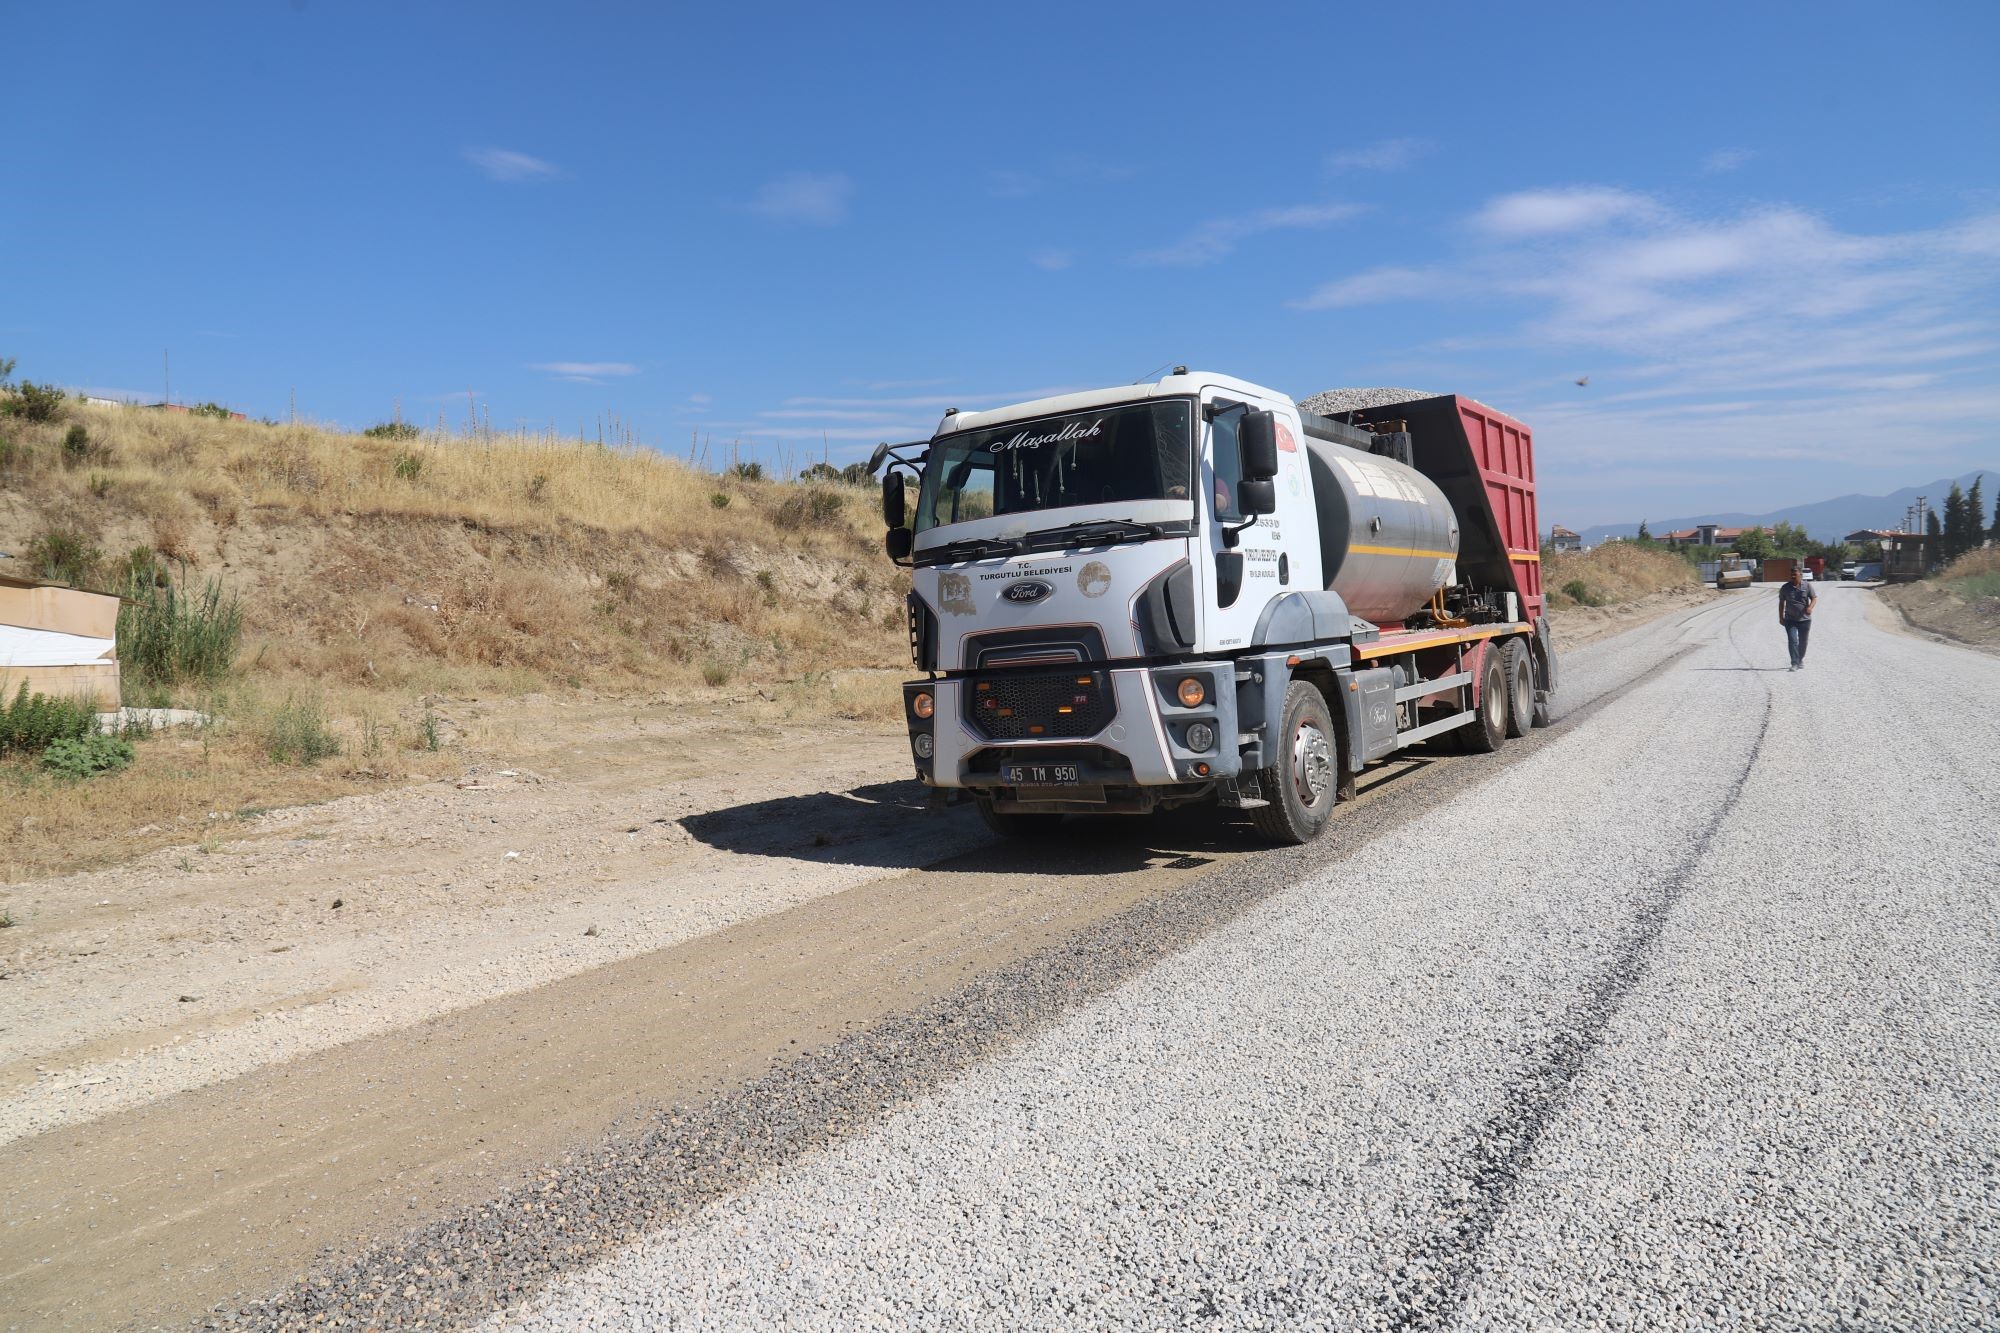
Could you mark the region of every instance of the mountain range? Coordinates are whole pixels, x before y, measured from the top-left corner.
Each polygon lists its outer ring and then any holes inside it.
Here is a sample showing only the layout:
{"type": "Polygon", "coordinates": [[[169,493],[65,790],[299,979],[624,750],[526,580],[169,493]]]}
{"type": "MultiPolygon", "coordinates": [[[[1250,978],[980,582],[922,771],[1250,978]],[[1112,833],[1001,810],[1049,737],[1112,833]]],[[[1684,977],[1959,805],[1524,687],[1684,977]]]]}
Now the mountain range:
{"type": "MultiPolygon", "coordinates": [[[[1890,529],[1900,528],[1908,508],[1920,495],[1927,498],[1928,507],[1942,515],[1945,498],[1954,482],[1967,492],[1979,476],[1987,477],[1983,498],[1982,528],[1993,523],[1992,507],[2000,490],[2000,468],[1987,468],[1876,496],[1853,494],[1811,503],[1800,504],[1764,513],[1720,512],[1684,517],[1645,519],[1649,533],[1656,536],[1710,522],[1729,527],[1772,526],[1783,520],[1805,529],[1815,541],[1836,542],[1848,533],[1865,528],[1890,529]]],[[[1579,533],[1587,547],[1612,538],[1636,536],[1639,522],[1590,526],[1579,533]]]]}

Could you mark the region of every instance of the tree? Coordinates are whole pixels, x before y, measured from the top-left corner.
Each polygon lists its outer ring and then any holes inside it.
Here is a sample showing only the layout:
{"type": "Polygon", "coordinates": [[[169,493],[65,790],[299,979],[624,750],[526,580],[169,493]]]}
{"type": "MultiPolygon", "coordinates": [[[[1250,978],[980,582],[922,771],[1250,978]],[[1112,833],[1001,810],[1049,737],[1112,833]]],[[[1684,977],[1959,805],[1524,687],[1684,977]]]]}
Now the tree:
{"type": "Polygon", "coordinates": [[[1652,540],[1647,521],[1642,520],[1638,528],[1635,539],[1636,541],[1644,543],[1652,540]]]}
{"type": "Polygon", "coordinates": [[[2000,495],[1996,495],[1995,509],[1992,525],[1989,531],[1989,535],[1994,542],[2000,543],[2000,495]]]}
{"type": "Polygon", "coordinates": [[[1969,548],[1969,528],[1966,498],[1959,485],[1955,481],[1951,486],[1944,505],[1942,527],[1942,560],[1948,563],[1969,548]]]}
{"type": "Polygon", "coordinates": [[[1943,532],[1938,513],[1934,510],[1928,510],[1925,515],[1926,525],[1926,534],[1930,540],[1927,544],[1930,563],[1934,568],[1938,562],[1938,554],[1943,545],[1943,532]]]}
{"type": "Polygon", "coordinates": [[[1761,527],[1745,529],[1738,537],[1733,547],[1739,555],[1751,560],[1760,561],[1772,557],[1774,548],[1769,535],[1761,527]]]}
{"type": "Polygon", "coordinates": [[[1983,545],[1986,534],[1982,531],[1984,516],[1983,473],[1975,476],[1974,482],[1967,495],[1967,515],[1968,549],[1975,549],[1983,545]]]}

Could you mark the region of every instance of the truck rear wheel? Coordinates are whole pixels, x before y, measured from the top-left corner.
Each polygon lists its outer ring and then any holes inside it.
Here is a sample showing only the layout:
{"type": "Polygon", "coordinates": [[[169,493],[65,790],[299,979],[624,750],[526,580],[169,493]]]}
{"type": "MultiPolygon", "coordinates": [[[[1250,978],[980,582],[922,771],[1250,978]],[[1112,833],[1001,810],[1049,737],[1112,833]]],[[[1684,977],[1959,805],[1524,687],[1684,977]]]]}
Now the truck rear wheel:
{"type": "Polygon", "coordinates": [[[1053,834],[1065,816],[1057,813],[1026,813],[997,811],[990,799],[976,798],[975,802],[982,820],[991,831],[1007,838],[1028,838],[1053,834]]]}
{"type": "Polygon", "coordinates": [[[1283,843],[1302,844],[1315,838],[1323,829],[1336,801],[1341,775],[1337,737],[1326,701],[1317,689],[1306,681],[1294,680],[1287,686],[1275,764],[1256,771],[1259,787],[1267,805],[1251,810],[1252,823],[1262,835],[1283,843]]]}
{"type": "Polygon", "coordinates": [[[1488,645],[1479,675],[1480,685],[1476,704],[1477,720],[1457,729],[1466,751],[1473,753],[1490,753],[1498,750],[1509,733],[1509,686],[1502,654],[1488,645]]]}
{"type": "Polygon", "coordinates": [[[1534,671],[1525,639],[1516,637],[1506,641],[1501,651],[1503,673],[1509,685],[1508,712],[1506,735],[1511,738],[1522,738],[1529,731],[1534,705],[1534,671]]]}

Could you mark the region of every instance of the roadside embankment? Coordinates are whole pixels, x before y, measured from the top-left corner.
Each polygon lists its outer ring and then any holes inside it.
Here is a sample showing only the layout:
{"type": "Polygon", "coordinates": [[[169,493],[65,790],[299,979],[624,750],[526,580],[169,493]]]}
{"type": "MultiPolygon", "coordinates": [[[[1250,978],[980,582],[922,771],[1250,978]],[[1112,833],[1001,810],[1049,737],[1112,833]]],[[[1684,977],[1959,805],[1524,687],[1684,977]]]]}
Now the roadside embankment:
{"type": "Polygon", "coordinates": [[[2000,547],[1966,553],[1933,577],[1913,583],[1886,585],[1878,593],[1914,629],[1990,650],[2000,650],[2000,547]]]}
{"type": "Polygon", "coordinates": [[[1574,648],[1634,626],[1662,614],[1709,600],[1717,594],[1699,581],[1690,562],[1670,552],[1626,542],[1607,542],[1588,552],[1554,553],[1545,558],[1543,572],[1552,632],[1560,648],[1574,648]]]}

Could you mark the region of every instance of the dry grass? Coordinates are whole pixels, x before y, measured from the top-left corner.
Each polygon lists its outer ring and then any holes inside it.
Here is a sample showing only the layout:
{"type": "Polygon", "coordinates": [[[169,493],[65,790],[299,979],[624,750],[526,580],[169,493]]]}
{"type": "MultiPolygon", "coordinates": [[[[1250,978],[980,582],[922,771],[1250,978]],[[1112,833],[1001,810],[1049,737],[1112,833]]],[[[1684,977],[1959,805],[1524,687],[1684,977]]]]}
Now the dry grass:
{"type": "Polygon", "coordinates": [[[52,423],[0,422],[0,549],[20,554],[50,529],[67,529],[101,554],[92,581],[110,586],[136,550],[185,564],[196,578],[218,575],[243,605],[243,651],[219,695],[180,687],[125,701],[198,707],[228,720],[214,733],[145,741],[131,770],[84,784],[54,784],[22,764],[0,772],[0,861],[10,879],[187,839],[213,812],[325,798],[458,768],[468,757],[464,735],[447,730],[442,752],[421,748],[422,716],[431,702],[581,691],[768,705],[796,718],[900,716],[894,682],[907,662],[901,583],[881,551],[879,513],[866,489],[721,478],[652,452],[532,437],[373,439],[306,426],[273,426],[69,403],[52,423]],[[314,699],[340,743],[340,754],[306,766],[273,759],[292,748],[270,736],[286,700],[314,699]]]}
{"type": "Polygon", "coordinates": [[[1936,575],[1936,580],[1943,589],[1969,602],[1977,602],[1991,598],[2000,598],[2000,545],[1968,552],[1960,556],[1936,575]]]}
{"type": "Polygon", "coordinates": [[[1629,603],[1659,592],[1698,586],[1697,570],[1686,560],[1673,553],[1622,542],[1607,542],[1586,553],[1559,553],[1548,556],[1543,564],[1544,585],[1551,609],[1563,609],[1580,605],[1607,606],[1629,603]]]}

